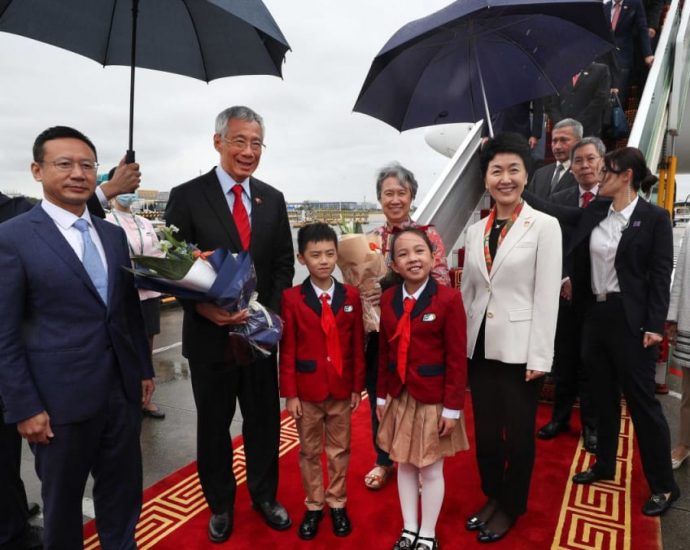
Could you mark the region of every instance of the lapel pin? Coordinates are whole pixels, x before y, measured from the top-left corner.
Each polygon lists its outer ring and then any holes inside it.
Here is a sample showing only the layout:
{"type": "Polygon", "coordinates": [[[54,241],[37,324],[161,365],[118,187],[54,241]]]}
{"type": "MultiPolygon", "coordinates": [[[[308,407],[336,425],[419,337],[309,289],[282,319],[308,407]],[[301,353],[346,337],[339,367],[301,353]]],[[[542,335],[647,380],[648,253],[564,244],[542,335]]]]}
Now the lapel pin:
{"type": "Polygon", "coordinates": [[[422,318],[422,322],[431,322],[435,320],[436,319],[436,315],[433,313],[425,313],[422,318]]]}
{"type": "Polygon", "coordinates": [[[351,313],[353,310],[353,306],[351,305],[345,305],[343,309],[345,313],[351,313]]]}
{"type": "Polygon", "coordinates": [[[525,220],[523,225],[525,226],[523,227],[528,227],[530,225],[530,221],[529,220],[525,220]]]}
{"type": "Polygon", "coordinates": [[[639,220],[635,221],[634,221],[632,225],[634,227],[640,227],[641,225],[641,221],[639,220]]]}
{"type": "Polygon", "coordinates": [[[254,201],[257,205],[261,205],[263,201],[262,200],[260,197],[255,197],[254,201]]]}

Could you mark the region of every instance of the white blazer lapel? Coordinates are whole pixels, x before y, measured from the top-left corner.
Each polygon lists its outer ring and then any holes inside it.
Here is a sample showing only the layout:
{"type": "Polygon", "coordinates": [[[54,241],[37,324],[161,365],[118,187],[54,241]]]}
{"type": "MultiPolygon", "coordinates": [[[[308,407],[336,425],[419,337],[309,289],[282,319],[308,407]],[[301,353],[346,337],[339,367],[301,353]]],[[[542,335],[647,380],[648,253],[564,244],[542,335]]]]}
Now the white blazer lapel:
{"type": "Polygon", "coordinates": [[[534,221],[533,211],[531,207],[525,203],[520,214],[513,225],[508,232],[505,238],[497,250],[491,269],[490,278],[493,278],[503,262],[514,246],[523,238],[533,225],[534,221]]]}
{"type": "Polygon", "coordinates": [[[484,234],[485,220],[482,220],[484,223],[479,225],[476,237],[473,237],[475,244],[473,253],[474,257],[473,261],[476,262],[479,268],[479,272],[488,283],[489,281],[489,273],[486,264],[486,260],[484,252],[484,234]]]}

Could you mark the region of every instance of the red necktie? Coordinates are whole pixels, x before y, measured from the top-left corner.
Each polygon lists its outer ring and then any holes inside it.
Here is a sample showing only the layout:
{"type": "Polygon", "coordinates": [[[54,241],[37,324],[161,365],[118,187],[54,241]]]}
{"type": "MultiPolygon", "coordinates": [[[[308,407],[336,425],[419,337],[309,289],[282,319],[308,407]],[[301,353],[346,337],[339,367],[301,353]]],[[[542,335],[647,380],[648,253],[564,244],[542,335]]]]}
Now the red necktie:
{"type": "Polygon", "coordinates": [[[406,371],[408,354],[411,335],[411,313],[416,302],[415,298],[405,298],[403,305],[403,314],[398,322],[395,333],[391,339],[391,342],[399,337],[398,343],[397,358],[397,370],[403,385],[406,379],[406,371]]]}
{"type": "Polygon", "coordinates": [[[239,184],[235,184],[231,189],[235,197],[232,214],[240,237],[243,249],[248,250],[250,245],[251,233],[251,228],[247,212],[242,200],[243,187],[239,184]]]}
{"type": "Polygon", "coordinates": [[[574,88],[579,78],[580,74],[579,72],[573,76],[572,79],[572,85],[574,88]]]}
{"type": "Polygon", "coordinates": [[[590,192],[591,191],[587,191],[582,194],[582,203],[581,208],[586,208],[591,201],[595,196],[594,193],[590,192]]]}
{"type": "Polygon", "coordinates": [[[613,9],[613,13],[611,23],[612,30],[616,31],[615,30],[618,23],[619,18],[621,9],[621,0],[619,0],[614,3],[613,9]]]}
{"type": "Polygon", "coordinates": [[[338,375],[342,377],[342,357],[337,326],[334,314],[329,303],[330,297],[326,292],[319,297],[322,304],[321,321],[321,326],[326,337],[327,350],[329,358],[335,369],[338,375]]]}

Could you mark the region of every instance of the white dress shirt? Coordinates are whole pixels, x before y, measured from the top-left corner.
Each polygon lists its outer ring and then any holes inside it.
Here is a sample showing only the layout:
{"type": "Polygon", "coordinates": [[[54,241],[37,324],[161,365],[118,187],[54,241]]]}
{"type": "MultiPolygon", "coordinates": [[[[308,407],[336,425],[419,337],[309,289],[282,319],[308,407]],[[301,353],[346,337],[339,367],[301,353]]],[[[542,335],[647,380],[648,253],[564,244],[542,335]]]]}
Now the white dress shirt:
{"type": "Polygon", "coordinates": [[[329,297],[329,303],[332,303],[333,299],[335,286],[335,281],[331,276],[331,286],[326,290],[321,289],[320,287],[316,286],[310,278],[310,283],[312,286],[318,299],[320,300],[322,295],[326,293],[329,297]]]}
{"type": "Polygon", "coordinates": [[[240,184],[243,188],[242,201],[246,209],[251,227],[252,217],[251,219],[252,205],[250,185],[250,179],[248,178],[241,182],[235,181],[221,166],[217,166],[215,170],[217,176],[220,182],[223,193],[229,206],[230,212],[233,212],[235,197],[234,193],[232,189],[236,184],[240,184]]]}
{"type": "Polygon", "coordinates": [[[83,261],[83,243],[80,231],[73,225],[80,218],[87,220],[90,236],[96,247],[106,272],[108,271],[106,255],[102,243],[98,234],[93,225],[88,209],[86,206],[81,216],[78,216],[52,203],[45,197],[41,202],[41,207],[55,223],[58,229],[75,253],[80,261],[83,261]]]}
{"type": "Polygon", "coordinates": [[[636,197],[629,205],[619,212],[615,210],[612,203],[609,209],[608,216],[597,225],[592,232],[590,240],[591,272],[592,291],[595,295],[616,292],[621,292],[615,266],[615,261],[617,250],[623,231],[628,226],[630,218],[640,198],[636,197]]]}

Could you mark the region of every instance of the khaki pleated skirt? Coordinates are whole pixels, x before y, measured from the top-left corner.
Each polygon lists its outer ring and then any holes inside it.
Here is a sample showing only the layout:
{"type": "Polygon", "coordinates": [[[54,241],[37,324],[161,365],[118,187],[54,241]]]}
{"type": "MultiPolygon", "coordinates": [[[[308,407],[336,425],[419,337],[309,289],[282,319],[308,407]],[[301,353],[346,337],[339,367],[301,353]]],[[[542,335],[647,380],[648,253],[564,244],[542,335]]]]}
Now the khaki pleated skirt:
{"type": "Polygon", "coordinates": [[[469,450],[469,446],[463,414],[457,422],[455,428],[451,434],[443,438],[439,437],[439,424],[443,408],[443,404],[428,404],[420,403],[407,393],[404,389],[397,398],[388,397],[377,435],[377,445],[388,452],[391,460],[400,463],[409,463],[419,468],[432,464],[441,458],[455,455],[459,451],[469,450]]]}

